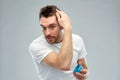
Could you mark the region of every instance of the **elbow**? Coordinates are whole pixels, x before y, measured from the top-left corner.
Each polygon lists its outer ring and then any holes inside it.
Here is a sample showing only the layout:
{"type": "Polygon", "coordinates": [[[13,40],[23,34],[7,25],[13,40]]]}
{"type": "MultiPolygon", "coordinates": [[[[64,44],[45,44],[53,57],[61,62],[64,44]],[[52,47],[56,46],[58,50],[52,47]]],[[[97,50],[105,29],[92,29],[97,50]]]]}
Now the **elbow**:
{"type": "Polygon", "coordinates": [[[71,66],[71,61],[69,60],[62,59],[58,59],[57,62],[59,69],[63,70],[64,71],[69,71],[71,66]]]}
{"type": "Polygon", "coordinates": [[[70,66],[63,66],[59,68],[64,71],[69,71],[70,70],[70,66]]]}

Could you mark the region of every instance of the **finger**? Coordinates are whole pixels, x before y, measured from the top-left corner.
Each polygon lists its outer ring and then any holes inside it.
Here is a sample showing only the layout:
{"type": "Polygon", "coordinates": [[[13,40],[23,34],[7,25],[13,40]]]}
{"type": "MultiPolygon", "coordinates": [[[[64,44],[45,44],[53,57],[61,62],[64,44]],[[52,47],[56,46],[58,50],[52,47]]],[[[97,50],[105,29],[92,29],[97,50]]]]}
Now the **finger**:
{"type": "Polygon", "coordinates": [[[86,74],[88,70],[86,69],[82,69],[80,72],[80,73],[85,74],[86,74]]]}
{"type": "Polygon", "coordinates": [[[57,12],[60,12],[60,10],[56,9],[57,12]]]}
{"type": "Polygon", "coordinates": [[[88,76],[85,74],[80,73],[76,72],[73,72],[73,75],[79,80],[86,80],[88,76]]]}
{"type": "Polygon", "coordinates": [[[76,74],[78,73],[74,73],[74,76],[78,79],[82,78],[78,75],[76,74]]]}
{"type": "Polygon", "coordinates": [[[82,65],[82,62],[80,58],[77,62],[79,65],[82,65]]]}
{"type": "Polygon", "coordinates": [[[63,16],[67,16],[66,13],[65,13],[62,11],[56,9],[56,10],[62,19],[63,16]]]}
{"type": "Polygon", "coordinates": [[[61,18],[59,13],[57,12],[56,11],[56,16],[59,21],[60,19],[61,18]]]}
{"type": "Polygon", "coordinates": [[[60,12],[57,8],[56,10],[56,12],[61,18],[61,10],[60,12]]]}
{"type": "Polygon", "coordinates": [[[64,11],[61,11],[57,9],[55,10],[60,14],[64,11]]]}
{"type": "Polygon", "coordinates": [[[83,79],[81,80],[85,79],[85,74],[77,73],[75,74],[78,79],[83,79]]]}

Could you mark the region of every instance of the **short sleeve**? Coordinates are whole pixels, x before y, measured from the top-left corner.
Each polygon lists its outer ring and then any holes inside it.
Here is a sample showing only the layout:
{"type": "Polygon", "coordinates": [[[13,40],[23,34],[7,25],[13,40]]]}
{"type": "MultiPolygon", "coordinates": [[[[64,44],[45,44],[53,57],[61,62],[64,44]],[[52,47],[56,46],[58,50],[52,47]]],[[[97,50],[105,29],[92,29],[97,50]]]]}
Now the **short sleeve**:
{"type": "Polygon", "coordinates": [[[80,52],[79,59],[82,58],[86,57],[87,53],[84,42],[82,38],[80,38],[79,42],[80,40],[81,49],[78,51],[80,52]]]}
{"type": "Polygon", "coordinates": [[[43,59],[51,52],[53,51],[48,47],[50,46],[45,46],[45,44],[36,43],[32,43],[29,48],[29,50],[32,56],[33,60],[36,60],[34,61],[39,63],[42,62],[43,59]]]}

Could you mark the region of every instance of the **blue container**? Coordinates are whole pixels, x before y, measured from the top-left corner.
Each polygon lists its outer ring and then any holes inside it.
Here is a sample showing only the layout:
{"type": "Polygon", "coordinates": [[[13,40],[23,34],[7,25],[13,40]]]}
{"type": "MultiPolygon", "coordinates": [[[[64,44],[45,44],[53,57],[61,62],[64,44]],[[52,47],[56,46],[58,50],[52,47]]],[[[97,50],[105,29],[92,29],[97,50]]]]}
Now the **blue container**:
{"type": "Polygon", "coordinates": [[[79,72],[84,68],[82,66],[78,64],[75,68],[74,71],[75,72],[79,72]]]}

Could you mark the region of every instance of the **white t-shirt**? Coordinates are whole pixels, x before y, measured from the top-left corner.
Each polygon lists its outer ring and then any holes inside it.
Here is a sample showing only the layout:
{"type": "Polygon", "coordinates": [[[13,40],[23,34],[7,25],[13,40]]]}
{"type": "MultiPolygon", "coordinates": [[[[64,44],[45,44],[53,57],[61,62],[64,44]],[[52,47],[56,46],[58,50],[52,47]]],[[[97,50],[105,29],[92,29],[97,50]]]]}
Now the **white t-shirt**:
{"type": "Polygon", "coordinates": [[[62,43],[53,44],[49,44],[44,37],[44,35],[42,35],[38,38],[33,41],[30,45],[29,49],[32,56],[32,58],[36,66],[36,68],[40,78],[40,80],[76,80],[76,79],[73,74],[73,71],[75,67],[77,64],[77,60],[86,56],[87,53],[85,49],[84,43],[81,37],[77,35],[73,34],[72,33],[73,45],[73,57],[70,70],[68,71],[63,71],[59,69],[55,68],[52,67],[43,62],[43,60],[50,52],[55,51],[57,53],[58,53],[61,47],[62,43]]]}

